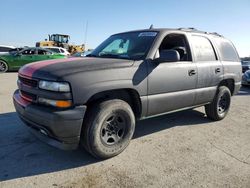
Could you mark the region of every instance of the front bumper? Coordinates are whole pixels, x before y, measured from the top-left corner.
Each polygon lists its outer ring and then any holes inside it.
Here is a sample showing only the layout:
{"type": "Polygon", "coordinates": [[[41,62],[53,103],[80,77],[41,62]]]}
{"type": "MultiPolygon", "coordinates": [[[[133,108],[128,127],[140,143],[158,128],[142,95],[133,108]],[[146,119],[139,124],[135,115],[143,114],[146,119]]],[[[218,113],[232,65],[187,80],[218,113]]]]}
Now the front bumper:
{"type": "Polygon", "coordinates": [[[32,133],[33,133],[40,139],[51,145],[61,149],[68,150],[76,149],[78,147],[80,139],[81,131],[84,115],[86,111],[86,106],[79,106],[72,109],[62,110],[57,110],[52,108],[40,106],[30,103],[25,102],[20,96],[18,90],[13,94],[13,100],[16,111],[21,119],[30,129],[32,133]]]}

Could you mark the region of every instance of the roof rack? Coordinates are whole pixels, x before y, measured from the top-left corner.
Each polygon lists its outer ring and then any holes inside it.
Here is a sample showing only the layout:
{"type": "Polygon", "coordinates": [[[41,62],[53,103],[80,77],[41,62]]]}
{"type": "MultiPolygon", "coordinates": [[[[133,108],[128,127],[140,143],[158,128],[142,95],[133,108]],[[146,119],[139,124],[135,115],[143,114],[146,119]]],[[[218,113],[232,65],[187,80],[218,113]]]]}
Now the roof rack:
{"type": "Polygon", "coordinates": [[[178,28],[178,30],[189,31],[199,31],[197,29],[192,27],[187,27],[189,28],[178,28]]]}
{"type": "Polygon", "coordinates": [[[212,33],[208,33],[214,35],[221,37],[222,37],[224,36],[219,34],[216,32],[210,32],[212,33]]]}
{"type": "Polygon", "coordinates": [[[199,33],[209,34],[214,35],[221,37],[224,37],[216,32],[209,32],[197,30],[198,29],[191,27],[187,27],[189,28],[178,28],[178,30],[185,31],[193,31],[199,33]]]}

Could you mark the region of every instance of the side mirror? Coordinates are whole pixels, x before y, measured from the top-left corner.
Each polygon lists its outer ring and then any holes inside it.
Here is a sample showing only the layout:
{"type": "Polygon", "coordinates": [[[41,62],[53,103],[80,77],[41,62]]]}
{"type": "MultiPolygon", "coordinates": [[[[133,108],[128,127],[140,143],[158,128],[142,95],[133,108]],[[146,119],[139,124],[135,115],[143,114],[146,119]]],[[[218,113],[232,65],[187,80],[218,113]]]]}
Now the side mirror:
{"type": "Polygon", "coordinates": [[[161,52],[160,50],[159,56],[160,57],[155,59],[158,63],[167,62],[175,62],[180,61],[180,55],[178,51],[174,50],[162,50],[161,52]]]}

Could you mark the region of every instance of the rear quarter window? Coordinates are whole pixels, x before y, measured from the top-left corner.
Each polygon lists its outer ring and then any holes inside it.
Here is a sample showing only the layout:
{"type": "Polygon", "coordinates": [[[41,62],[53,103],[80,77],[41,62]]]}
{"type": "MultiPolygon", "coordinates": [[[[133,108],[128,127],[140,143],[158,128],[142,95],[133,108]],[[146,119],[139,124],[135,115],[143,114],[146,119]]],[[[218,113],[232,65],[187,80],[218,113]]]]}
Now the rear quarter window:
{"type": "Polygon", "coordinates": [[[223,61],[239,61],[239,57],[237,52],[235,48],[232,43],[224,39],[216,39],[215,41],[218,47],[222,62],[223,61]]]}

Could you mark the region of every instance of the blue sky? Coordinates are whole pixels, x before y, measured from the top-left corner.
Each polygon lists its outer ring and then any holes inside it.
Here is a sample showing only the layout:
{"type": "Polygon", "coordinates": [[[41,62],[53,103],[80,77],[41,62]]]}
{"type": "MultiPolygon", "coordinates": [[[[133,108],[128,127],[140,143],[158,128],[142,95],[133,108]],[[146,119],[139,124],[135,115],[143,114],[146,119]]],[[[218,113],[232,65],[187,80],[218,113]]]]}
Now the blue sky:
{"type": "Polygon", "coordinates": [[[232,40],[241,56],[250,56],[250,0],[181,0],[177,1],[171,0],[125,0],[121,1],[117,0],[87,0],[43,0],[39,1],[35,0],[1,0],[0,5],[1,9],[0,18],[0,44],[23,46],[25,45],[34,46],[36,41],[44,40],[48,34],[57,33],[62,33],[71,35],[71,42],[77,44],[84,43],[85,29],[86,24],[88,21],[87,44],[87,48],[94,48],[107,37],[114,33],[131,30],[147,28],[152,24],[156,27],[166,27],[170,28],[183,27],[194,27],[198,29],[213,32],[215,31],[232,40]]]}

